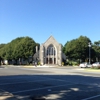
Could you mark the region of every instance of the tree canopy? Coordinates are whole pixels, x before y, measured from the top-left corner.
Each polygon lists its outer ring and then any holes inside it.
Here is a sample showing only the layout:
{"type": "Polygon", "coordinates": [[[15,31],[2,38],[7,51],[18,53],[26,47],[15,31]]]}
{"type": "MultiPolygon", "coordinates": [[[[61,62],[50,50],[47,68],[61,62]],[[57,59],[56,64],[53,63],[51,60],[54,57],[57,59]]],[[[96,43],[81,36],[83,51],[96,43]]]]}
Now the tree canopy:
{"type": "MultiPolygon", "coordinates": [[[[0,60],[2,59],[13,60],[11,59],[19,60],[17,59],[22,58],[26,59],[30,57],[28,56],[33,56],[36,51],[35,48],[37,44],[39,48],[40,46],[40,44],[35,42],[32,38],[28,37],[19,37],[13,40],[9,43],[5,44],[0,44],[0,60]]],[[[74,60],[81,59],[83,61],[90,59],[89,58],[89,42],[91,42],[91,41],[88,37],[84,36],[80,36],[79,38],[73,39],[69,41],[66,42],[63,48],[63,51],[69,60],[70,59],[74,60]]],[[[100,61],[100,40],[98,41],[93,42],[95,43],[91,43],[91,60],[100,61]]]]}
{"type": "Polygon", "coordinates": [[[35,49],[36,45],[40,45],[39,44],[35,42],[32,38],[28,37],[19,37],[13,40],[9,43],[3,46],[4,47],[0,46],[3,48],[0,48],[0,56],[4,59],[13,59],[26,58],[26,60],[29,56],[33,56],[35,52],[35,49]]]}
{"type": "Polygon", "coordinates": [[[92,47],[95,52],[94,58],[95,57],[97,62],[98,61],[100,60],[100,39],[99,41],[95,41],[92,47]]]}
{"type": "Polygon", "coordinates": [[[79,38],[75,39],[72,40],[67,42],[64,46],[63,50],[67,57],[68,55],[68,58],[73,59],[79,59],[86,60],[84,59],[88,58],[88,54],[89,50],[88,47],[89,49],[88,44],[88,43],[92,41],[87,37],[85,36],[80,36],[79,38]]]}

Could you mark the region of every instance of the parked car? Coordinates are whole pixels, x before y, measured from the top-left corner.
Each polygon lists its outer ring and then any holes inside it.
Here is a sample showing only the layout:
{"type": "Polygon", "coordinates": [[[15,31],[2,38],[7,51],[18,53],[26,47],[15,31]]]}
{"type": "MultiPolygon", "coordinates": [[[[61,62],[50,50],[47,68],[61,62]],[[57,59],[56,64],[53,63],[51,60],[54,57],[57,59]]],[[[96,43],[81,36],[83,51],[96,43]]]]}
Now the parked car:
{"type": "Polygon", "coordinates": [[[92,64],[92,66],[96,67],[100,66],[100,62],[96,62],[92,64]]]}
{"type": "Polygon", "coordinates": [[[89,68],[93,66],[92,65],[86,62],[82,62],[84,63],[80,63],[79,67],[83,68],[87,68],[85,67],[89,68]]]}

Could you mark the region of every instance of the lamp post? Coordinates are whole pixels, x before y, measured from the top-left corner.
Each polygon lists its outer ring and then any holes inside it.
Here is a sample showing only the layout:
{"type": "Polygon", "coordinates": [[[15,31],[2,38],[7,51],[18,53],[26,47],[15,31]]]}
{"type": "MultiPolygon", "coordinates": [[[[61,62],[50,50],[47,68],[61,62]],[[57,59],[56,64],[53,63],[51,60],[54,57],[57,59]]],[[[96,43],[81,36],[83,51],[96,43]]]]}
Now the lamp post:
{"type": "Polygon", "coordinates": [[[91,47],[91,44],[90,41],[88,47],[89,45],[89,65],[91,62],[91,49],[90,51],[91,47]]]}

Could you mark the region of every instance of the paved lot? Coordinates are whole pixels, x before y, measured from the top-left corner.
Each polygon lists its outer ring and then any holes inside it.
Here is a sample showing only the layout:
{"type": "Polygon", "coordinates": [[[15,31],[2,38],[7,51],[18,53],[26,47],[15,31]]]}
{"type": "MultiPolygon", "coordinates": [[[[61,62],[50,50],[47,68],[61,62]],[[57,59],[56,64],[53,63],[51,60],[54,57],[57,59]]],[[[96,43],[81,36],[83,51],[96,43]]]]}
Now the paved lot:
{"type": "MultiPolygon", "coordinates": [[[[13,66],[11,67],[1,68],[0,71],[0,89],[4,90],[11,93],[17,97],[18,98],[22,98],[25,100],[26,98],[43,97],[47,100],[100,100],[100,72],[90,72],[86,71],[83,69],[69,67],[67,68],[64,67],[60,68],[32,68],[14,67],[13,66]]],[[[8,98],[4,100],[10,100],[10,97],[8,97],[8,98]]],[[[32,100],[31,98],[30,100],[32,100]]]]}

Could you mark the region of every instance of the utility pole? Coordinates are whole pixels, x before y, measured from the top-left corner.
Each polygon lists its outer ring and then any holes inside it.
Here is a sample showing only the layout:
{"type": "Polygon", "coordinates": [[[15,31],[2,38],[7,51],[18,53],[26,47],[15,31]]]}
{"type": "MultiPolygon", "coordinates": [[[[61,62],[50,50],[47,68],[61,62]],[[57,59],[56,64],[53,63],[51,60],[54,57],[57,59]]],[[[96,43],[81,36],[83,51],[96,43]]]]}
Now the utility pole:
{"type": "Polygon", "coordinates": [[[91,64],[91,44],[90,41],[88,47],[89,45],[89,64],[91,64]]]}

